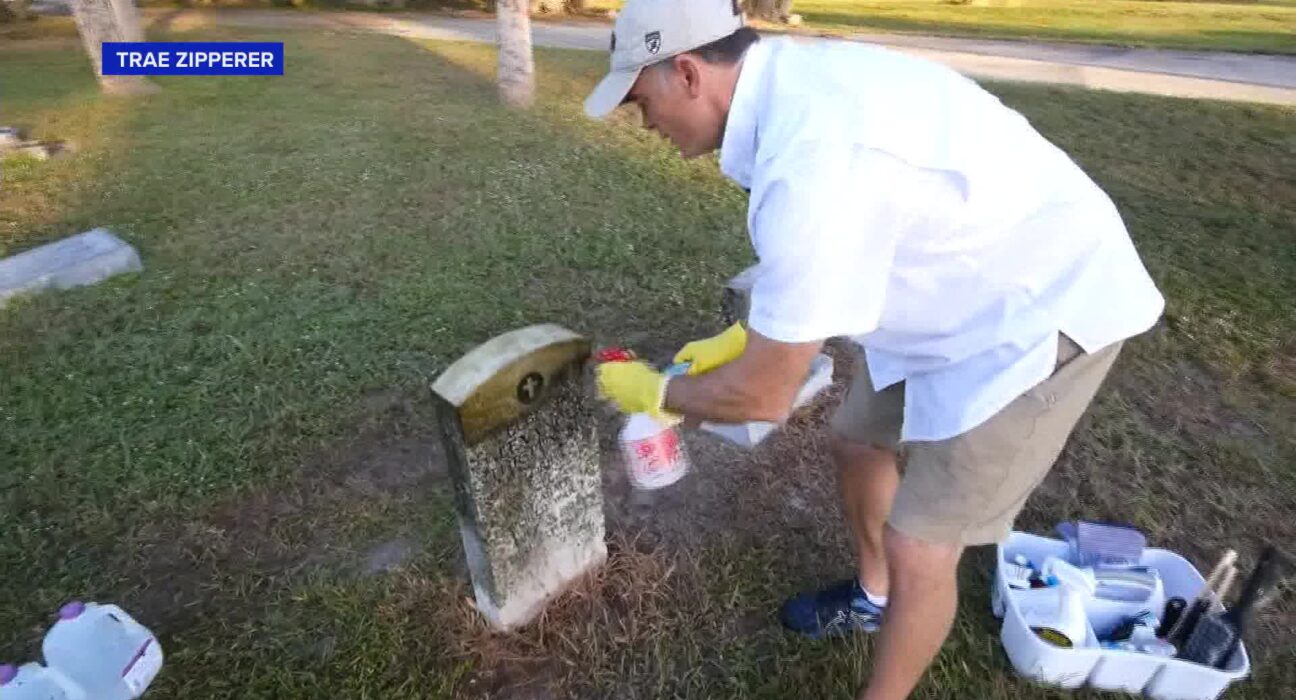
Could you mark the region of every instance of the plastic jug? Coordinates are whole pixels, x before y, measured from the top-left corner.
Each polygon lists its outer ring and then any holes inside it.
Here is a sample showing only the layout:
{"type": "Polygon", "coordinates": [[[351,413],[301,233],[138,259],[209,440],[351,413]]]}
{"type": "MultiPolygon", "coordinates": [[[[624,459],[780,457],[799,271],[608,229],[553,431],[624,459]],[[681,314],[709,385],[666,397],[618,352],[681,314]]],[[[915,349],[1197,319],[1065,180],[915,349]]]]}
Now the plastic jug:
{"type": "Polygon", "coordinates": [[[44,638],[42,649],[46,663],[70,678],[83,688],[87,697],[96,700],[132,700],[139,697],[157,675],[163,663],[162,650],[154,635],[117,606],[72,602],[60,609],[58,620],[44,638]]]}
{"type": "Polygon", "coordinates": [[[1086,645],[1089,625],[1085,609],[1085,600],[1095,594],[1096,581],[1092,570],[1082,570],[1056,557],[1051,557],[1045,561],[1042,571],[1044,579],[1057,582],[1046,589],[1033,589],[1030,593],[1031,604],[1022,606],[1022,614],[1026,625],[1042,639],[1056,646],[1067,648],[1077,648],[1086,645]]]}
{"type": "Polygon", "coordinates": [[[88,700],[86,693],[74,682],[58,671],[33,662],[19,667],[8,665],[0,666],[0,700],[88,700]]]}

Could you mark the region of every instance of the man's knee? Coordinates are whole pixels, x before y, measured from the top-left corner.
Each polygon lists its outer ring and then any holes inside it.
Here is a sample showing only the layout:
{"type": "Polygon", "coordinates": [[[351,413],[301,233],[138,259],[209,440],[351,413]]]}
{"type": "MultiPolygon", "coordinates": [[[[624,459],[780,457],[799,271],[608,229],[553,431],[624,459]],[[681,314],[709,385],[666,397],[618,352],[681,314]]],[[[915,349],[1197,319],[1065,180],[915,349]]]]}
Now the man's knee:
{"type": "Polygon", "coordinates": [[[891,578],[897,581],[925,581],[952,580],[956,578],[957,566],[964,548],[961,544],[931,542],[907,535],[888,525],[884,533],[884,546],[891,578]]]}
{"type": "Polygon", "coordinates": [[[829,446],[833,460],[839,469],[870,469],[887,467],[894,468],[896,461],[896,450],[877,443],[857,442],[846,438],[834,432],[830,437],[829,446]]]}

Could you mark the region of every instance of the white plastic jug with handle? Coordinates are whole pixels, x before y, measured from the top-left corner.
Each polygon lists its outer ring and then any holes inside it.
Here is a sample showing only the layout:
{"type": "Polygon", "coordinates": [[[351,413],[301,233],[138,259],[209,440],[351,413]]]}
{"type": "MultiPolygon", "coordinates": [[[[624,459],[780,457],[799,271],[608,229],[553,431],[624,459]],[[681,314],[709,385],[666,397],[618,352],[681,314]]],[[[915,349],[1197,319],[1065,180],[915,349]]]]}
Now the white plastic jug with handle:
{"type": "Polygon", "coordinates": [[[1057,557],[1050,557],[1045,562],[1042,569],[1043,578],[1051,585],[1047,588],[1025,591],[1018,604],[1025,624],[1042,639],[1058,647],[1075,648],[1085,646],[1088,636],[1089,624],[1085,609],[1085,602],[1096,591],[1096,580],[1092,569],[1080,569],[1057,557]]]}
{"type": "Polygon", "coordinates": [[[85,692],[74,682],[56,670],[31,662],[19,667],[8,665],[0,665],[0,700],[89,700],[85,692]]]}
{"type": "Polygon", "coordinates": [[[88,698],[95,700],[132,700],[141,696],[159,672],[163,662],[162,650],[154,635],[117,606],[74,602],[60,608],[58,620],[45,636],[42,649],[46,664],[70,678],[83,688],[88,698]]]}

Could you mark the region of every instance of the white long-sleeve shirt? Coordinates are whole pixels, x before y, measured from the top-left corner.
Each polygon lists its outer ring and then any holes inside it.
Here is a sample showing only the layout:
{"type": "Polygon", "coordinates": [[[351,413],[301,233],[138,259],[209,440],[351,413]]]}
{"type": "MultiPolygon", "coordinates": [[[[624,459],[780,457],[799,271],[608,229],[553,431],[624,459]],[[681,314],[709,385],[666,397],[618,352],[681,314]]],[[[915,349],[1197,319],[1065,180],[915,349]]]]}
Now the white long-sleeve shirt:
{"type": "Polygon", "coordinates": [[[864,346],[873,383],[879,389],[905,381],[905,412],[902,440],[941,440],[971,430],[1053,372],[1059,331],[1090,352],[1150,329],[1162,312],[1163,300],[1140,261],[1114,204],[1067,155],[1046,140],[1022,117],[968,79],[940,65],[867,45],[774,39],[755,44],[744,59],[720,150],[724,173],[750,191],[749,230],[759,261],[748,322],[752,329],[777,341],[804,342],[848,335],[864,346]]]}

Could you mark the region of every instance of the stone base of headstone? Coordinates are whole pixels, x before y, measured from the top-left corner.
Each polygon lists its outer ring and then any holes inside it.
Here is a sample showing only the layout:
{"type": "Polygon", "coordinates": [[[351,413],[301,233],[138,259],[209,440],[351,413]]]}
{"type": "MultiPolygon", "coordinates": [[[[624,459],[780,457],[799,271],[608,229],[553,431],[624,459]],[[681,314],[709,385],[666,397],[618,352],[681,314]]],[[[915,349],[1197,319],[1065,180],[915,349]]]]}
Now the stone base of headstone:
{"type": "Polygon", "coordinates": [[[27,141],[5,148],[0,148],[0,155],[6,158],[13,157],[24,157],[36,160],[43,161],[65,154],[70,150],[64,142],[58,142],[27,141]]]}
{"type": "Polygon", "coordinates": [[[0,260],[0,309],[14,296],[37,293],[50,289],[61,289],[94,284],[119,274],[143,270],[137,250],[105,229],[99,228],[38,247],[28,251],[0,260]]]}
{"type": "Polygon", "coordinates": [[[0,127],[0,154],[25,142],[25,140],[20,130],[14,127],[0,127]]]}
{"type": "Polygon", "coordinates": [[[456,510],[478,609],[496,629],[513,629],[533,619],[550,599],[606,558],[595,400],[584,385],[584,365],[590,353],[589,340],[553,324],[523,328],[492,339],[456,361],[433,385],[439,428],[454,485],[456,510]]]}
{"type": "Polygon", "coordinates": [[[721,306],[721,320],[726,328],[738,322],[746,322],[750,311],[751,292],[757,273],[757,266],[751,266],[731,279],[722,291],[721,306]]]}

